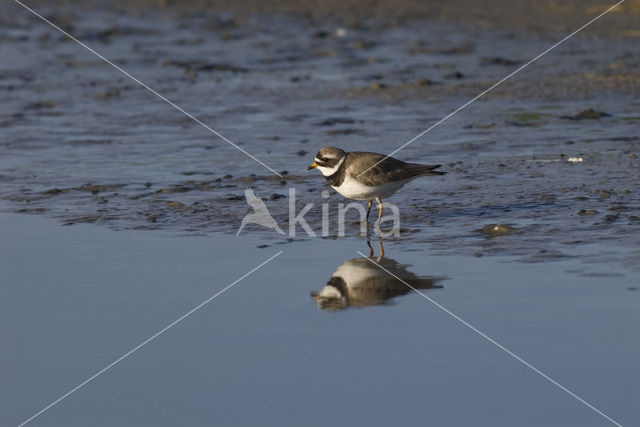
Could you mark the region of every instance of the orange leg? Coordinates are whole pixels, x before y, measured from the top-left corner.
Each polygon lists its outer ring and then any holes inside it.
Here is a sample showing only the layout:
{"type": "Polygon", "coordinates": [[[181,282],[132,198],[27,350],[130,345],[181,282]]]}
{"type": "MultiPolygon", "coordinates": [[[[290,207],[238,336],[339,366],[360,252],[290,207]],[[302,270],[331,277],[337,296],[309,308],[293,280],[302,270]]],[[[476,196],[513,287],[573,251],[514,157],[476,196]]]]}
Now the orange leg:
{"type": "Polygon", "coordinates": [[[380,221],[383,211],[383,203],[381,199],[379,198],[376,199],[376,200],[378,203],[379,209],[378,222],[380,221]]]}
{"type": "Polygon", "coordinates": [[[373,202],[373,200],[369,200],[368,203],[368,207],[366,217],[367,224],[368,223],[368,219],[373,202]]]}
{"type": "Polygon", "coordinates": [[[367,245],[369,249],[369,257],[373,257],[374,255],[374,251],[371,245],[369,240],[367,240],[367,245]]]}

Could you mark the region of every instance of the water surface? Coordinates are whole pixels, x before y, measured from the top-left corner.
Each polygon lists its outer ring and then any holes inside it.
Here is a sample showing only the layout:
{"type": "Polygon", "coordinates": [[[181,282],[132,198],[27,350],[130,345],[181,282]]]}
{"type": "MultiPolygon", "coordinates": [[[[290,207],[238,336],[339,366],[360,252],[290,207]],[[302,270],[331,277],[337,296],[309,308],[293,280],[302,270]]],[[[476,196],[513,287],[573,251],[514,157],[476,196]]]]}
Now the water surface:
{"type": "MultiPolygon", "coordinates": [[[[469,425],[480,419],[493,425],[604,425],[602,418],[415,293],[388,299],[386,304],[325,311],[310,294],[321,290],[342,265],[367,250],[363,240],[316,240],[258,249],[251,238],[184,236],[136,231],[115,232],[87,225],[62,228],[46,220],[26,216],[2,215],[2,343],[2,425],[16,425],[283,248],[283,254],[33,421],[31,425],[274,425],[354,425],[418,424],[469,425]]],[[[581,277],[572,271],[586,268],[581,260],[572,258],[552,263],[521,264],[505,257],[439,256],[417,245],[409,253],[396,243],[385,247],[388,256],[416,276],[442,277],[441,287],[422,291],[625,425],[637,420],[639,332],[637,279],[614,267],[606,277],[581,277]]]]}

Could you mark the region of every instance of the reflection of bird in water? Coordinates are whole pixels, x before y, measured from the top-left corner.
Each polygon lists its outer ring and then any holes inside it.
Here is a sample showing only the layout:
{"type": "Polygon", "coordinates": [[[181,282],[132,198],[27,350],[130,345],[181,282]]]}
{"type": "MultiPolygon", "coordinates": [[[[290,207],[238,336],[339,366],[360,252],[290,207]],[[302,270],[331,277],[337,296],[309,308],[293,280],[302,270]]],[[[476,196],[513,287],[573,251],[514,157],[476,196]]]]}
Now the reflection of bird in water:
{"type": "Polygon", "coordinates": [[[342,264],[331,277],[324,288],[320,292],[312,294],[316,299],[319,308],[327,310],[341,310],[350,307],[360,307],[384,304],[392,298],[410,293],[411,289],[407,284],[417,289],[443,288],[436,284],[446,278],[442,277],[419,277],[407,270],[405,266],[392,259],[380,257],[374,260],[388,272],[382,269],[367,258],[357,258],[349,260],[342,264]],[[393,277],[389,272],[397,277],[393,277]]]}
{"type": "Polygon", "coordinates": [[[246,215],[243,219],[240,227],[235,236],[238,236],[246,224],[258,224],[274,230],[281,234],[285,234],[270,214],[265,204],[262,199],[255,195],[251,187],[244,190],[247,204],[253,208],[254,212],[246,215]]]}

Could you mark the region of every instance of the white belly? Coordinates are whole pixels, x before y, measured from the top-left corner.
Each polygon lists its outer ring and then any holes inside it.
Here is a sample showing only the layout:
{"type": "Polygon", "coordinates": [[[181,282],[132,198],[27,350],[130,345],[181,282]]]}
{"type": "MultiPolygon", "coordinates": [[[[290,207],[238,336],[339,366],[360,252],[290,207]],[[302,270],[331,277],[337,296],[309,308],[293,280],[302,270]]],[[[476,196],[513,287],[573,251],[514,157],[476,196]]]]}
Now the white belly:
{"type": "Polygon", "coordinates": [[[366,186],[350,177],[346,177],[341,186],[333,188],[345,197],[356,200],[372,200],[378,198],[383,199],[390,196],[411,180],[396,181],[376,187],[372,187],[366,186]]]}

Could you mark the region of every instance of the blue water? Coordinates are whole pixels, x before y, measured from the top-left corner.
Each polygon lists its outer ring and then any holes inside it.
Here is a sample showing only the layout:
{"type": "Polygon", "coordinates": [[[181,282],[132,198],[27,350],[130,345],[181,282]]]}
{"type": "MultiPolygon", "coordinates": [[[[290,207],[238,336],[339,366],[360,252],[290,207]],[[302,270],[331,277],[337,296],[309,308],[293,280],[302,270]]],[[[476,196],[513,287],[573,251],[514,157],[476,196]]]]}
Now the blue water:
{"type": "MultiPolygon", "coordinates": [[[[284,253],[30,422],[32,426],[309,425],[396,425],[589,426],[608,425],[605,419],[416,293],[398,296],[381,305],[332,311],[321,310],[311,293],[320,291],[340,265],[368,251],[364,241],[356,239],[328,240],[317,239],[259,248],[249,235],[237,238],[222,234],[205,237],[143,231],[118,232],[88,225],[61,227],[40,217],[3,214],[0,218],[0,318],[0,425],[17,425],[282,249],[284,253]]],[[[605,277],[586,277],[577,273],[586,267],[577,257],[546,263],[515,263],[504,257],[435,256],[420,246],[407,242],[385,244],[386,255],[415,275],[445,277],[439,289],[428,289],[423,292],[625,426],[640,421],[638,367],[640,321],[638,277],[614,265],[605,277]]]]}

